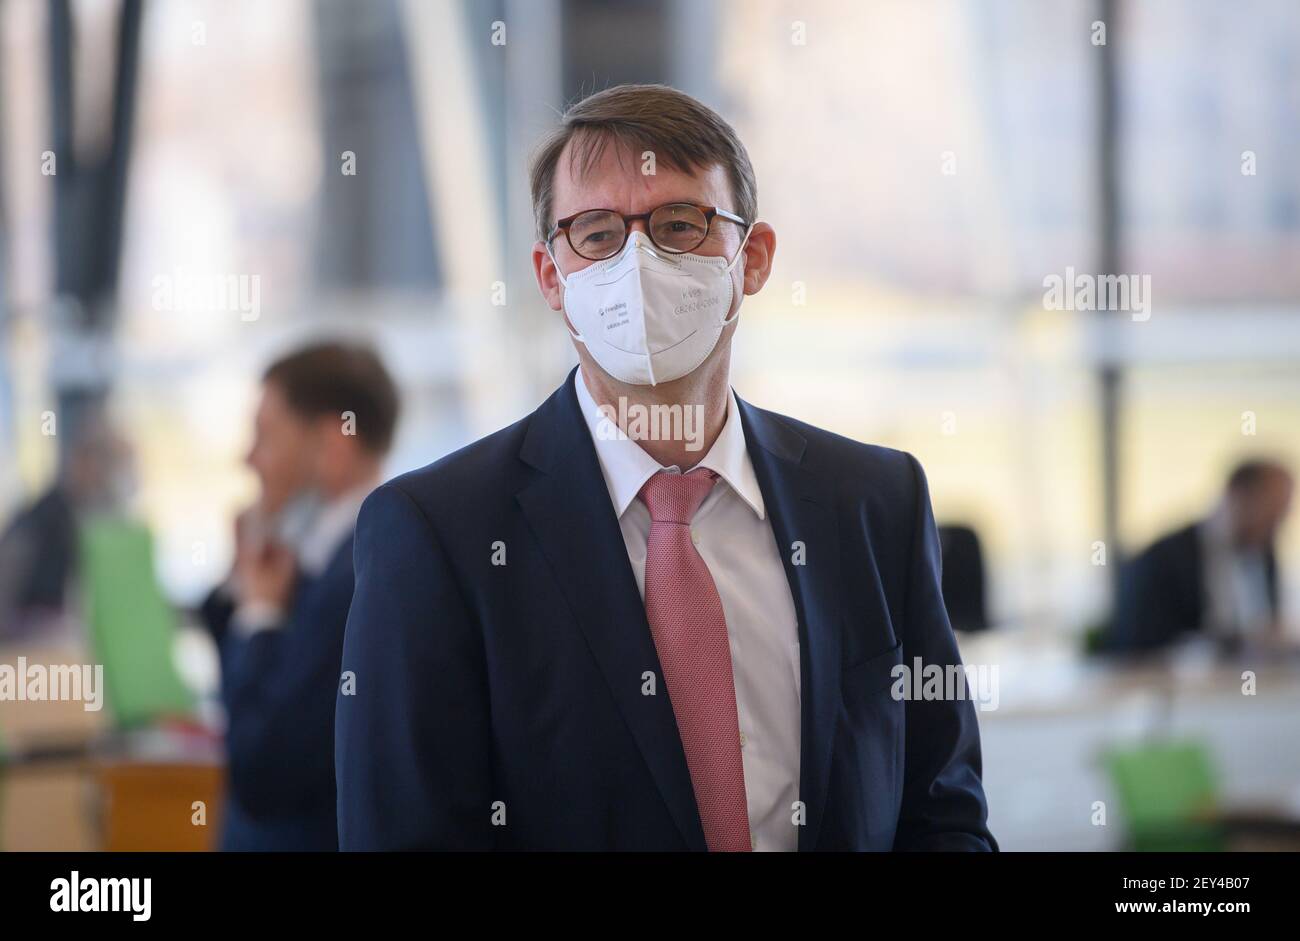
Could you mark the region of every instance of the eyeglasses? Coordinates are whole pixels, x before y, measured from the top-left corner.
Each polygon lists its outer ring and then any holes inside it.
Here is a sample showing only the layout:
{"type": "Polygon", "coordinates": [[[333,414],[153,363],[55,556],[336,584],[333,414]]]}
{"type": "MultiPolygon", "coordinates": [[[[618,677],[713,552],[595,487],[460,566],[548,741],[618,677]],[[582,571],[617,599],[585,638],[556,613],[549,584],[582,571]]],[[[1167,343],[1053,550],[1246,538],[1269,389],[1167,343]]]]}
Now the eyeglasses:
{"type": "Polygon", "coordinates": [[[624,248],[633,221],[642,220],[646,222],[647,234],[654,245],[668,253],[683,254],[698,248],[707,238],[712,220],[717,216],[742,226],[747,226],[746,221],[737,215],[714,206],[702,206],[686,203],[674,203],[661,206],[647,213],[625,214],[606,209],[587,210],[557,221],[547,239],[548,246],[562,230],[572,250],[581,257],[595,261],[611,258],[624,248]]]}

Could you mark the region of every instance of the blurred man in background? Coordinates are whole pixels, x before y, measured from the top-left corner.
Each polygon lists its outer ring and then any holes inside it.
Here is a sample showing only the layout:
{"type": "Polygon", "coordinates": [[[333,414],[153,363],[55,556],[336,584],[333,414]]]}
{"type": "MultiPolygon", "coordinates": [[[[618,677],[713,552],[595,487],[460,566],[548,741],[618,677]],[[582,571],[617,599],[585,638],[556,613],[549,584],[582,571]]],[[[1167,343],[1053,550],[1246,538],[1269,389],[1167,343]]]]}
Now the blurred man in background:
{"type": "Polygon", "coordinates": [[[45,493],[13,517],[0,539],[0,642],[49,640],[64,632],[66,607],[75,590],[81,525],[88,516],[121,512],[130,494],[133,479],[131,452],[125,440],[117,433],[101,405],[87,410],[67,433],[71,436],[56,480],[45,493]]]}
{"type": "Polygon", "coordinates": [[[345,625],[353,589],[352,537],[359,506],[379,479],[383,459],[391,444],[399,410],[397,388],[376,354],[365,348],[325,342],[282,357],[266,370],[248,461],[260,484],[260,500],[236,522],[236,554],[231,577],[204,602],[203,616],[219,645],[222,668],[222,693],[227,712],[228,792],[224,850],[337,850],[333,756],[333,719],[345,625]]]}
{"type": "Polygon", "coordinates": [[[1277,533],[1288,513],[1295,482],[1288,468],[1275,460],[1245,460],[1231,472],[1221,499],[1208,517],[1161,538],[1130,562],[1123,575],[1114,628],[1113,648],[1135,651],[1164,647],[1194,632],[1230,641],[1271,641],[1281,634],[1276,548],[1277,533]]]}

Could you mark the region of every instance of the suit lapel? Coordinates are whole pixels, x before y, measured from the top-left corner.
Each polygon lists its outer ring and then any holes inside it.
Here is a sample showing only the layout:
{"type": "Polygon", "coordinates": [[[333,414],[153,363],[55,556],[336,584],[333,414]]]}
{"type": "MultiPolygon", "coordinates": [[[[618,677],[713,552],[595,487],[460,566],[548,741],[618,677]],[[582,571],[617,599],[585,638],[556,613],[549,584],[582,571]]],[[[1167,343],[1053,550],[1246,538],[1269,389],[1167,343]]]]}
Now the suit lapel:
{"type": "Polygon", "coordinates": [[[704,851],[706,846],[675,717],[626,548],[589,433],[581,415],[571,372],[567,381],[534,413],[519,457],[542,473],[517,494],[517,499],[618,706],[683,837],[690,849],[704,851]],[[657,678],[657,696],[642,696],[643,674],[650,670],[657,678]]]}
{"type": "Polygon", "coordinates": [[[801,674],[801,754],[799,798],[806,804],[807,822],[800,830],[799,849],[806,852],[816,847],[826,807],[832,742],[841,701],[841,649],[839,540],[833,481],[805,466],[805,438],[777,418],[737,398],[747,446],[768,513],[799,618],[801,674]],[[796,544],[802,544],[802,560],[797,554],[796,544]]]}

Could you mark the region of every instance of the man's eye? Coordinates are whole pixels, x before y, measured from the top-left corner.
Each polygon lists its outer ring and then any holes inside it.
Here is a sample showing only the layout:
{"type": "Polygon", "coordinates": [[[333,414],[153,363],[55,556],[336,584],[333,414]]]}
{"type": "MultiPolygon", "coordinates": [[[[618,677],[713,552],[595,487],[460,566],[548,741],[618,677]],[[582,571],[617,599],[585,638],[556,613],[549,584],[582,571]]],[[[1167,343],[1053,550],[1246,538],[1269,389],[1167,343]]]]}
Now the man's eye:
{"type": "Polygon", "coordinates": [[[696,237],[698,237],[702,230],[698,226],[688,222],[679,220],[676,220],[657,227],[657,233],[662,237],[670,236],[679,237],[686,235],[696,237]]]}

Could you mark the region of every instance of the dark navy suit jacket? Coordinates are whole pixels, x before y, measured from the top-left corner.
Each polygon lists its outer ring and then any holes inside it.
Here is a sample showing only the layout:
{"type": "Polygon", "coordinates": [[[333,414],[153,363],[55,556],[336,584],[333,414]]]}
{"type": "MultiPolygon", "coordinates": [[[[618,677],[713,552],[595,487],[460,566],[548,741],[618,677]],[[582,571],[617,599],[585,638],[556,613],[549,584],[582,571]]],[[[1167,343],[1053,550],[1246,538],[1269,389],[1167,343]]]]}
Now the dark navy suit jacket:
{"type": "MultiPolygon", "coordinates": [[[[355,693],[337,699],[336,754],[341,849],[705,850],[705,842],[671,702],[661,682],[656,695],[643,695],[643,673],[662,675],[643,605],[587,426],[580,415],[573,375],[532,415],[437,462],[391,481],[372,493],[361,510],[356,537],[356,588],[345,639],[343,669],[356,673],[355,693]]],[[[924,475],[911,455],[846,439],[740,402],[745,437],[785,565],[799,620],[802,687],[800,798],[807,805],[800,850],[996,849],[987,828],[976,717],[971,701],[896,701],[891,670],[899,662],[956,663],[959,657],[940,593],[939,547],[924,475]],[[804,544],[804,564],[795,564],[795,542],[804,544]]]]}
{"type": "Polygon", "coordinates": [[[221,657],[222,693],[228,719],[226,738],[228,777],[221,849],[236,851],[333,851],[338,850],[333,748],[335,695],[339,685],[344,630],[353,588],[353,540],[350,536],[335,552],[325,570],[317,578],[300,577],[286,624],[243,638],[230,629],[230,602],[215,592],[203,606],[204,619],[217,638],[221,657]]]}

